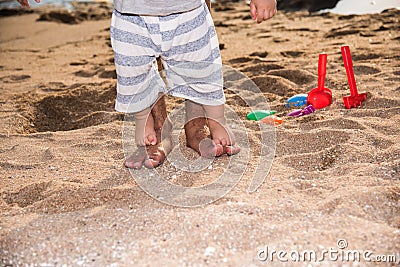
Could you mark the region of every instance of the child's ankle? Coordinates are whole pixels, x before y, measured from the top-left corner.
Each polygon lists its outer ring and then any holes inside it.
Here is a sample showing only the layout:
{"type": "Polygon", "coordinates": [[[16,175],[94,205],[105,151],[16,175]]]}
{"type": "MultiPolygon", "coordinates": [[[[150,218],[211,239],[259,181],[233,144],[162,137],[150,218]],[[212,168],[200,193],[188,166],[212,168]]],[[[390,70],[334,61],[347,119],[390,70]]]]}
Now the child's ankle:
{"type": "Polygon", "coordinates": [[[206,117],[211,120],[213,120],[222,124],[226,124],[226,120],[224,112],[224,104],[220,104],[222,105],[212,106],[203,105],[206,115],[206,117]]]}
{"type": "Polygon", "coordinates": [[[150,107],[139,112],[134,113],[135,123],[136,128],[135,133],[135,142],[137,146],[145,146],[145,136],[146,122],[151,111],[150,107]]]}

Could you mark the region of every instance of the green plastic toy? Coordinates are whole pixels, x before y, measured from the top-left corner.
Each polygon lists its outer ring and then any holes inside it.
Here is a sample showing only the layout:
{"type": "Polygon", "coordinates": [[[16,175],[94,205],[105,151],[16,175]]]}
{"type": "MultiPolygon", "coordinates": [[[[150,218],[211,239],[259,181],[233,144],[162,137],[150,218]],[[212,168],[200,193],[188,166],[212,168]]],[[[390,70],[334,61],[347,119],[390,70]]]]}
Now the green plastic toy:
{"type": "Polygon", "coordinates": [[[268,116],[273,115],[277,112],[274,110],[257,110],[253,111],[246,115],[248,120],[253,120],[258,121],[268,116]]]}

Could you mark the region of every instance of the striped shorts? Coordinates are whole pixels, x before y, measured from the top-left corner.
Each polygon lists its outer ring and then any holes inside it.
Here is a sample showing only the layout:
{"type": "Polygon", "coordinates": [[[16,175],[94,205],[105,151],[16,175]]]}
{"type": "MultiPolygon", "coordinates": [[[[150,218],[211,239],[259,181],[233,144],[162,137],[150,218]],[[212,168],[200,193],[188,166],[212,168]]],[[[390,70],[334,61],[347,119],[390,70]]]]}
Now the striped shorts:
{"type": "Polygon", "coordinates": [[[115,110],[123,112],[138,112],[152,106],[157,99],[160,92],[187,99],[203,105],[219,105],[225,103],[225,97],[223,91],[222,64],[217,36],[212,19],[207,6],[204,4],[198,8],[187,12],[163,16],[146,16],[127,14],[122,14],[114,9],[110,30],[117,75],[117,96],[115,110]],[[166,80],[161,78],[156,61],[157,56],[161,58],[165,71],[166,80]]]}

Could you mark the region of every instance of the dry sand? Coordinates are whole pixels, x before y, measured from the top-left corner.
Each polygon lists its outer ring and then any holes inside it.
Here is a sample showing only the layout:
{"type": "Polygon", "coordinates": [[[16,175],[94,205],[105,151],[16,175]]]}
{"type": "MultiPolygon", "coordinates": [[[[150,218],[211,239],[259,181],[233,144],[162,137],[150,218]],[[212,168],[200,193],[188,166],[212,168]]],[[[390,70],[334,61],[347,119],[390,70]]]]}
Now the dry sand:
{"type": "MultiPolygon", "coordinates": [[[[228,105],[242,118],[245,128],[235,130],[248,133],[251,158],[243,177],[236,187],[224,197],[209,205],[195,208],[179,208],[163,204],[144,193],[138,186],[128,170],[123,167],[122,133],[123,115],[113,111],[116,84],[112,51],[110,47],[108,11],[96,17],[92,10],[78,14],[69,14],[63,23],[56,22],[62,12],[39,11],[0,18],[0,80],[1,86],[0,105],[0,194],[0,259],[3,266],[258,266],[257,251],[266,247],[277,250],[293,251],[338,249],[337,240],[345,238],[348,244],[347,250],[371,251],[376,255],[395,254],[400,261],[400,140],[399,135],[400,113],[400,10],[391,10],[373,15],[345,16],[299,12],[280,12],[270,21],[257,26],[249,17],[247,5],[241,3],[214,7],[213,15],[221,44],[224,63],[244,73],[258,85],[271,106],[283,117],[290,109],[284,107],[285,99],[297,93],[305,93],[316,86],[318,53],[328,52],[327,87],[332,89],[334,97],[333,105],[308,116],[288,119],[276,129],[276,154],[270,171],[261,187],[253,195],[246,192],[259,158],[260,134],[257,124],[244,119],[249,109],[239,97],[227,90],[228,105]],[[368,91],[368,99],[360,108],[345,110],[341,98],[349,93],[345,71],[341,58],[340,45],[350,45],[359,91],[368,91]]],[[[164,176],[178,184],[193,186],[206,184],[225,171],[230,159],[222,156],[213,162],[213,168],[194,174],[176,170],[168,161],[158,169],[164,176]]],[[[376,266],[378,263],[334,261],[310,264],[325,266],[376,266]]],[[[172,111],[182,100],[168,98],[168,109],[172,111]]],[[[280,264],[276,257],[270,265],[280,264]]],[[[295,264],[290,260],[283,265],[290,266],[295,264]]]]}

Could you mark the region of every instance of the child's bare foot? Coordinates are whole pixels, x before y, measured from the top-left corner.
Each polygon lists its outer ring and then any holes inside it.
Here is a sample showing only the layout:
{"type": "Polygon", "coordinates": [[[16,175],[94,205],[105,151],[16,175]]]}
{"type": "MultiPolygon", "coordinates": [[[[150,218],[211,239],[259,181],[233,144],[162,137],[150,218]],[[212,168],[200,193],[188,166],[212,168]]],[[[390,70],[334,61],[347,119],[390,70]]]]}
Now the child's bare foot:
{"type": "Polygon", "coordinates": [[[154,123],[154,119],[152,114],[150,113],[147,120],[145,127],[144,143],[146,146],[151,145],[155,145],[157,144],[157,140],[154,123]]]}
{"type": "Polygon", "coordinates": [[[144,146],[138,146],[138,150],[125,159],[124,165],[129,168],[140,169],[143,165],[148,168],[152,168],[156,167],[164,162],[166,155],[170,152],[172,148],[171,127],[166,115],[165,97],[163,96],[157,101],[148,117],[145,126],[144,136],[146,141],[144,146]],[[163,139],[162,140],[161,133],[164,129],[163,139]],[[162,128],[165,122],[167,127],[162,128]]]}
{"type": "Polygon", "coordinates": [[[134,114],[136,128],[135,131],[135,141],[138,146],[154,145],[158,142],[157,141],[156,135],[154,127],[154,121],[153,117],[151,113],[151,110],[152,109],[148,108],[144,110],[134,114]]]}
{"type": "Polygon", "coordinates": [[[209,118],[208,119],[208,124],[210,129],[211,135],[213,141],[217,146],[219,145],[223,147],[223,150],[225,154],[231,155],[236,154],[240,152],[240,148],[241,147],[235,146],[235,139],[233,134],[229,127],[226,124],[226,120],[224,117],[217,120],[219,121],[209,118]]]}
{"type": "Polygon", "coordinates": [[[231,155],[236,154],[240,152],[240,147],[235,146],[235,139],[233,134],[229,127],[228,127],[224,113],[224,108],[225,108],[223,104],[214,106],[203,105],[205,111],[212,138],[216,145],[221,145],[224,149],[224,153],[231,155]]]}

